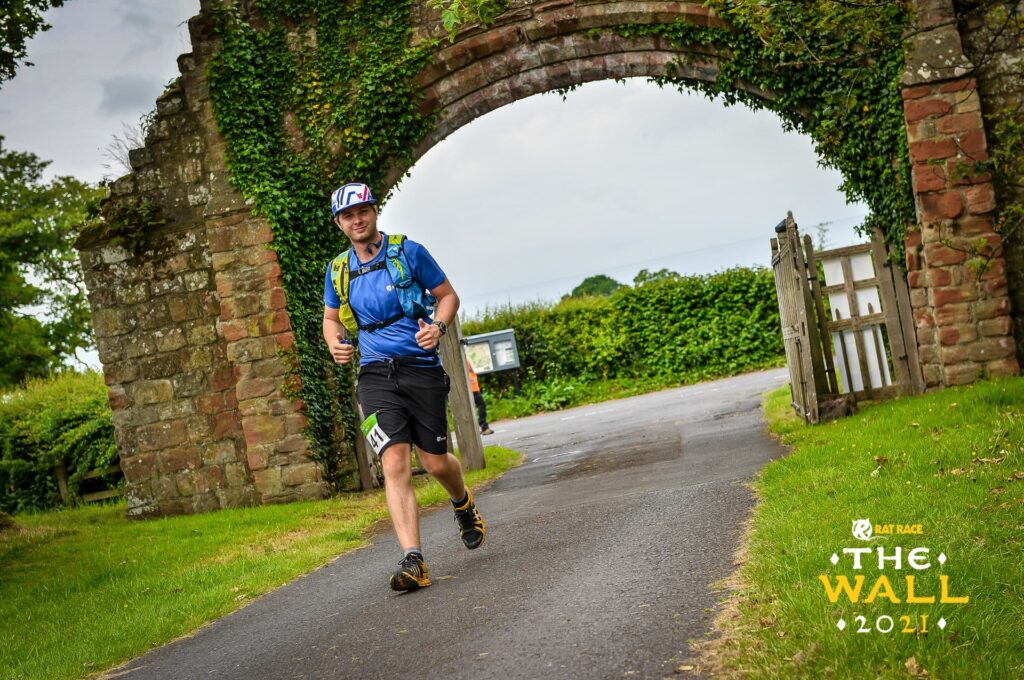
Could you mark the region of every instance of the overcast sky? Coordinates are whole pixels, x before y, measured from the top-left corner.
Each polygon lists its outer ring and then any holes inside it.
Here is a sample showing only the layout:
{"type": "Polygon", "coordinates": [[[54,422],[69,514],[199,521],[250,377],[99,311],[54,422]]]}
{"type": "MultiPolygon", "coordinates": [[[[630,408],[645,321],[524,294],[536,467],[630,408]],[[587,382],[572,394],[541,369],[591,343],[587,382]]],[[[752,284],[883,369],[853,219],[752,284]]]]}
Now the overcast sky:
{"type": "MultiPolygon", "coordinates": [[[[863,205],[847,205],[838,188],[840,175],[820,168],[808,138],[784,133],[776,116],[723,105],[635,80],[589,84],[563,99],[553,94],[533,97],[495,111],[458,131],[423,157],[384,209],[380,224],[385,231],[403,232],[425,243],[449,275],[470,315],[488,305],[558,298],[586,277],[600,272],[629,283],[638,270],[668,268],[684,273],[705,273],[736,265],[769,264],[772,227],[791,209],[806,232],[819,222],[831,222],[830,246],[858,241],[851,228],[867,213],[863,205]]],[[[102,155],[114,135],[151,109],[166,83],[177,75],[176,55],[190,50],[184,21],[198,10],[198,0],[73,0],[46,15],[54,28],[29,42],[29,58],[33,63],[0,89],[0,130],[7,148],[32,152],[53,163],[49,174],[70,174],[92,181],[117,174],[102,155]]]]}

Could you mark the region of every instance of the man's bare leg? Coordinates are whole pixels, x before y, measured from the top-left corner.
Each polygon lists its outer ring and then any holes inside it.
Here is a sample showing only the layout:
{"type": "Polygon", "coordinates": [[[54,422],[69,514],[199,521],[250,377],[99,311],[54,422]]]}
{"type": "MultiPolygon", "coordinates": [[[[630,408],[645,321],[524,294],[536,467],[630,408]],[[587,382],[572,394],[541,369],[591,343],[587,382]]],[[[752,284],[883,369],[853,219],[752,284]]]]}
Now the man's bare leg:
{"type": "Polygon", "coordinates": [[[452,500],[459,500],[465,497],[466,490],[462,470],[459,460],[450,453],[439,455],[420,452],[419,457],[420,461],[429,474],[437,480],[445,489],[452,500]]]}
{"type": "Polygon", "coordinates": [[[387,504],[398,540],[403,550],[411,548],[421,549],[418,518],[418,507],[411,481],[411,446],[405,443],[397,443],[388,447],[382,454],[381,459],[385,480],[385,489],[387,504]]]}

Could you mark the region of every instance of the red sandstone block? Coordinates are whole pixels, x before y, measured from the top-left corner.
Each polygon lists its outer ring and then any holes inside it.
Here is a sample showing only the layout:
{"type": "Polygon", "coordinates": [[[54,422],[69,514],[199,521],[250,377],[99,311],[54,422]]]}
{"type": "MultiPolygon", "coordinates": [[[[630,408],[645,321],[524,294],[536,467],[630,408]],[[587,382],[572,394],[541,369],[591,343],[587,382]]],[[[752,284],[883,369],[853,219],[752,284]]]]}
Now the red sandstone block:
{"type": "Polygon", "coordinates": [[[926,273],[918,270],[919,271],[909,271],[907,277],[909,288],[919,288],[927,286],[926,273]]]}
{"type": "Polygon", "coordinates": [[[974,318],[978,320],[989,319],[995,318],[1001,316],[1009,316],[1011,312],[1010,300],[1006,297],[999,297],[992,299],[985,299],[975,302],[973,306],[974,318]]]}
{"type": "Polygon", "coordinates": [[[243,431],[248,446],[257,446],[263,444],[271,444],[283,438],[284,434],[284,419],[271,416],[251,416],[243,420],[243,431]]]}
{"type": "Polygon", "coordinates": [[[987,160],[987,146],[984,131],[980,129],[978,130],[964,133],[958,136],[957,141],[960,152],[964,154],[970,159],[976,161],[987,160]]]}
{"type": "Polygon", "coordinates": [[[929,267],[944,266],[960,264],[965,261],[967,256],[965,252],[948,247],[940,243],[929,243],[924,248],[924,259],[929,267]]]}
{"type": "Polygon", "coordinates": [[[286,466],[282,470],[282,481],[287,486],[294,486],[311,483],[319,480],[319,468],[317,464],[313,462],[303,464],[286,466]]]}
{"type": "Polygon", "coordinates": [[[975,215],[987,213],[994,211],[996,207],[994,189],[992,183],[986,183],[968,187],[964,192],[968,211],[975,215]]]}
{"type": "Polygon", "coordinates": [[[960,342],[960,333],[958,329],[954,327],[939,328],[939,340],[942,345],[948,346],[955,345],[960,342]]]}
{"type": "Polygon", "coordinates": [[[290,435],[300,434],[304,431],[308,424],[308,420],[302,413],[296,413],[291,415],[285,416],[285,432],[290,435]]]}
{"type": "Polygon", "coordinates": [[[212,439],[217,440],[232,438],[242,433],[240,418],[237,411],[224,411],[213,416],[212,421],[213,426],[212,439]]]}
{"type": "Polygon", "coordinates": [[[235,319],[227,322],[219,322],[218,325],[220,332],[225,341],[232,342],[250,337],[244,320],[235,319]]]}
{"type": "Polygon", "coordinates": [[[924,140],[909,144],[909,152],[911,161],[915,163],[921,163],[933,160],[943,159],[951,157],[957,154],[958,148],[956,142],[952,139],[945,138],[939,139],[924,140]]]}
{"type": "Polygon", "coordinates": [[[156,455],[152,452],[122,457],[120,464],[126,480],[133,483],[152,478],[156,472],[156,455]]]}
{"type": "Polygon", "coordinates": [[[919,99],[933,93],[935,89],[930,85],[922,85],[913,87],[906,88],[901,91],[901,95],[904,100],[908,100],[919,99]]]}
{"type": "Polygon", "coordinates": [[[932,312],[928,309],[914,309],[915,324],[918,329],[925,328],[930,328],[935,326],[935,320],[932,312]]]}
{"type": "Polygon", "coordinates": [[[969,356],[972,360],[984,362],[1007,358],[1014,354],[1014,342],[1012,337],[1006,336],[1001,337],[986,337],[972,343],[968,347],[969,356]]]}
{"type": "Polygon", "coordinates": [[[128,407],[131,403],[123,387],[119,385],[112,385],[108,392],[108,404],[112,411],[122,410],[128,407]]]}
{"type": "Polygon", "coordinates": [[[918,164],[913,167],[913,186],[916,193],[922,193],[941,190],[946,188],[947,179],[943,167],[937,165],[923,164],[918,164]]]}
{"type": "Polygon", "coordinates": [[[971,320],[970,313],[970,309],[968,304],[962,303],[960,304],[948,304],[936,307],[934,315],[937,324],[942,327],[967,323],[971,320]]]}
{"type": "Polygon", "coordinates": [[[980,112],[964,113],[944,116],[936,121],[935,128],[938,133],[951,135],[969,132],[983,129],[983,124],[980,112]]]}
{"type": "Polygon", "coordinates": [[[253,471],[265,469],[268,464],[268,454],[264,449],[259,448],[255,449],[249,449],[247,452],[247,460],[249,469],[253,471]]]}
{"type": "Polygon", "coordinates": [[[941,347],[939,352],[943,365],[959,364],[969,360],[969,353],[967,347],[963,345],[954,345],[941,347]]]}
{"type": "Polygon", "coordinates": [[[995,361],[987,362],[984,367],[986,375],[993,377],[1002,377],[1015,376],[1020,374],[1020,367],[1015,357],[1008,357],[995,361]]]}
{"type": "Polygon", "coordinates": [[[274,337],[278,346],[282,349],[286,351],[293,349],[295,345],[294,333],[290,332],[286,332],[275,335],[274,337]]]}
{"type": "Polygon", "coordinates": [[[905,247],[908,251],[919,246],[922,242],[922,232],[918,227],[907,233],[905,240],[905,247]]]}
{"type": "Polygon", "coordinates": [[[978,364],[965,363],[943,366],[943,381],[946,386],[952,386],[969,384],[974,382],[981,376],[982,368],[978,364]]]}
{"type": "Polygon", "coordinates": [[[994,318],[986,319],[978,321],[977,325],[980,334],[985,337],[1002,336],[1009,336],[1012,328],[1012,319],[1008,316],[1001,316],[994,318]]]}
{"type": "Polygon", "coordinates": [[[224,409],[224,392],[218,392],[216,393],[209,393],[197,398],[196,403],[196,413],[202,415],[210,415],[222,412],[224,409]]]}
{"type": "Polygon", "coordinates": [[[906,122],[914,122],[925,118],[945,115],[952,110],[952,103],[941,99],[919,99],[915,100],[905,100],[904,107],[906,122]]]}
{"type": "Polygon", "coordinates": [[[285,292],[283,288],[279,287],[275,287],[269,292],[268,308],[274,310],[280,310],[285,308],[286,302],[285,292]]]}
{"type": "Polygon", "coordinates": [[[236,392],[238,399],[242,401],[271,395],[276,392],[280,384],[280,380],[273,378],[268,379],[256,379],[240,380],[236,386],[236,392]]]}
{"type": "Polygon", "coordinates": [[[940,367],[936,364],[922,366],[922,372],[925,383],[927,387],[935,387],[941,385],[941,374],[940,367]]]}
{"type": "Polygon", "coordinates": [[[971,238],[995,233],[994,223],[991,218],[974,216],[965,216],[956,223],[956,230],[958,235],[971,238]]]}
{"type": "Polygon", "coordinates": [[[929,284],[932,286],[946,286],[951,285],[953,277],[951,269],[945,268],[931,268],[927,270],[929,284]]]}
{"type": "Polygon", "coordinates": [[[290,319],[288,315],[285,311],[277,311],[273,316],[271,325],[269,330],[270,334],[276,334],[291,331],[290,319]]]}
{"type": "Polygon", "coordinates": [[[990,280],[986,280],[981,283],[981,292],[984,297],[993,298],[1007,295],[1008,287],[1006,276],[997,276],[990,280]]]}
{"type": "Polygon", "coordinates": [[[972,301],[978,298],[977,292],[972,285],[963,286],[932,288],[932,301],[934,306],[938,308],[942,306],[972,301]]]}
{"type": "Polygon", "coordinates": [[[916,250],[907,249],[905,253],[905,264],[907,271],[914,271],[920,269],[920,258],[916,250]]]}
{"type": "Polygon", "coordinates": [[[959,193],[954,190],[919,195],[920,200],[921,218],[925,221],[936,221],[944,219],[954,219],[962,213],[963,209],[962,199],[959,193]]]}
{"type": "Polygon", "coordinates": [[[939,92],[949,94],[947,93],[959,92],[976,88],[977,84],[975,78],[966,78],[948,83],[939,88],[939,92]]]}
{"type": "Polygon", "coordinates": [[[215,392],[219,392],[233,387],[235,383],[234,369],[229,366],[225,366],[217,369],[209,375],[208,380],[211,391],[215,392]]]}
{"type": "Polygon", "coordinates": [[[157,456],[161,473],[165,475],[188,469],[195,469],[201,467],[201,459],[197,450],[180,448],[160,451],[157,456]]]}

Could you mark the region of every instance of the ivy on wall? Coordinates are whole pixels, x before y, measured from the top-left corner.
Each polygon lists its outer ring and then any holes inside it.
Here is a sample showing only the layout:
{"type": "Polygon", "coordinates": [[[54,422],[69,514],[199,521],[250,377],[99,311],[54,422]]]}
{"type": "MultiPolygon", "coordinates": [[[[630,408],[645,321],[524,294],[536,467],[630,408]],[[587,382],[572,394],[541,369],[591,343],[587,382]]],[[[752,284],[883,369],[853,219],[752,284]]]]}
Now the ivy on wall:
{"type": "Polygon", "coordinates": [[[409,47],[411,1],[365,0],[350,2],[331,0],[253,0],[242,9],[235,5],[218,6],[214,15],[222,45],[209,71],[209,82],[218,125],[227,142],[232,182],[271,224],[288,300],[288,311],[295,335],[297,355],[288,360],[301,384],[313,453],[335,488],[345,488],[352,480],[351,463],[341,457],[337,439],[341,432],[351,446],[356,415],[350,395],[353,379],[351,368],[334,366],[322,340],[323,281],[327,262],[349,244],[331,221],[328,200],[331,190],[346,181],[358,180],[380,188],[391,164],[407,157],[429,129],[431,120],[416,113],[419,95],[412,78],[427,64],[430,46],[409,47]]]}
{"type": "MultiPolygon", "coordinates": [[[[334,435],[343,430],[351,443],[355,415],[349,394],[353,374],[330,363],[321,335],[323,276],[327,261],[348,244],[331,222],[326,197],[341,182],[359,180],[380,188],[390,168],[410,166],[412,151],[432,127],[433,118],[417,111],[421,96],[413,77],[428,64],[437,42],[410,47],[412,0],[251,0],[219,6],[214,13],[222,46],[211,65],[209,80],[217,121],[227,141],[232,182],[270,222],[281,264],[298,354],[293,359],[311,424],[309,432],[315,455],[336,487],[345,486],[344,469],[339,460],[334,435]]],[[[655,81],[778,112],[786,127],[811,136],[823,163],[842,171],[847,197],[867,202],[872,212],[866,227],[880,225],[891,241],[901,246],[906,226],[915,220],[899,81],[904,62],[902,35],[910,19],[903,3],[864,3],[830,0],[777,0],[757,3],[709,0],[708,4],[731,28],[701,27],[686,23],[621,26],[609,29],[624,37],[660,36],[686,52],[705,55],[719,67],[713,83],[668,76],[655,81]]],[[[450,36],[463,24],[491,20],[506,4],[500,0],[427,0],[441,12],[450,36]]]]}

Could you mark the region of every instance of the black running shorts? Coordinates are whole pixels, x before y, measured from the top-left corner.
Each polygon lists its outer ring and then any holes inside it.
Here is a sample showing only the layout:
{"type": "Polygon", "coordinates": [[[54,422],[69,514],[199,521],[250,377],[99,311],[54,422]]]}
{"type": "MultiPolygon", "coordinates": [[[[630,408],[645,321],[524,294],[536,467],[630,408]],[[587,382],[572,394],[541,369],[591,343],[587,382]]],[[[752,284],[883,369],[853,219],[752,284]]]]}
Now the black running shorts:
{"type": "Polygon", "coordinates": [[[393,443],[410,443],[423,452],[442,455],[447,453],[447,397],[450,386],[449,377],[441,366],[429,367],[411,365],[400,361],[366,363],[360,370],[356,392],[364,417],[377,413],[377,423],[389,439],[381,454],[393,443]]]}

